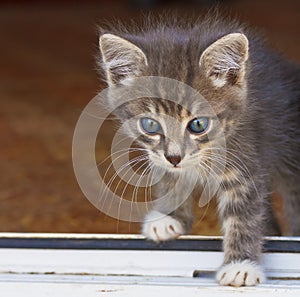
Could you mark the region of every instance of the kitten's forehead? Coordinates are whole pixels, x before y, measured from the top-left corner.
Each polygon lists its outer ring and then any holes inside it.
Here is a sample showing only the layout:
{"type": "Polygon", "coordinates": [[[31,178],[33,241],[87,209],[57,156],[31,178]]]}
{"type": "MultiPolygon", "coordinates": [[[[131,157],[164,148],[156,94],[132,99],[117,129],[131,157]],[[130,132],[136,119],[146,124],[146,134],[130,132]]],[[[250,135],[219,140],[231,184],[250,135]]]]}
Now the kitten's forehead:
{"type": "Polygon", "coordinates": [[[159,121],[162,120],[170,125],[170,124],[181,123],[185,123],[197,117],[205,116],[210,117],[215,116],[215,113],[211,106],[207,101],[203,100],[197,100],[199,101],[183,99],[176,101],[169,100],[158,98],[140,98],[140,99],[132,101],[125,106],[122,110],[126,118],[138,116],[142,116],[151,117],[159,121]],[[173,118],[174,122],[171,123],[173,118]]]}
{"type": "Polygon", "coordinates": [[[160,116],[166,115],[168,117],[164,117],[166,118],[170,117],[180,121],[185,118],[190,117],[191,117],[191,111],[180,104],[177,103],[169,100],[159,99],[152,101],[151,112],[152,112],[160,116]]]}
{"type": "Polygon", "coordinates": [[[199,100],[197,101],[192,98],[180,98],[177,102],[169,100],[161,99],[152,100],[151,104],[149,106],[150,112],[159,115],[166,115],[175,119],[178,121],[183,121],[187,119],[190,119],[201,116],[208,116],[212,114],[212,109],[210,105],[207,101],[203,100],[199,100]]]}

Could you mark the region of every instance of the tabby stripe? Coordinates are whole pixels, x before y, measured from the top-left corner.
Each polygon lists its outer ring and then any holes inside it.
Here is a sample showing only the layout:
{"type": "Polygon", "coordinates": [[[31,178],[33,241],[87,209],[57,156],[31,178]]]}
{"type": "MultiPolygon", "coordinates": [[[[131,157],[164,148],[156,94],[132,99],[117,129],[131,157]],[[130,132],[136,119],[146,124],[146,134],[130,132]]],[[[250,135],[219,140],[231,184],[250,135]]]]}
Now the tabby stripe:
{"type": "Polygon", "coordinates": [[[249,190],[248,193],[241,194],[225,191],[221,191],[221,194],[218,195],[218,207],[219,211],[224,218],[228,217],[242,214],[244,219],[251,219],[259,212],[258,208],[261,208],[261,203],[256,194],[249,190]],[[252,201],[252,207],[254,203],[254,208],[247,207],[251,199],[252,201]]]}

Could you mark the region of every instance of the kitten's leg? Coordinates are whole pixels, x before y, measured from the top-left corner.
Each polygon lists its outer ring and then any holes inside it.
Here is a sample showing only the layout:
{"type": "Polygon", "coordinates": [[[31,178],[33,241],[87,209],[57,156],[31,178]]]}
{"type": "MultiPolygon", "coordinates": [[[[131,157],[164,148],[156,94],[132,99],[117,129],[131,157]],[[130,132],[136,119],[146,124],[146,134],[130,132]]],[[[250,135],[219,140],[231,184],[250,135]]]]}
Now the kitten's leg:
{"type": "Polygon", "coordinates": [[[186,234],[191,228],[193,220],[193,200],[191,196],[186,197],[186,185],[181,186],[174,193],[174,188],[177,180],[171,180],[169,175],[161,181],[156,189],[157,197],[166,197],[163,199],[159,199],[155,200],[153,209],[146,215],[142,228],[142,232],[147,238],[156,242],[164,241],[174,239],[181,235],[186,234]]]}
{"type": "Polygon", "coordinates": [[[221,190],[218,196],[218,207],[220,216],[223,224],[224,240],[223,244],[224,250],[224,263],[217,274],[217,281],[222,285],[241,286],[245,285],[250,286],[263,282],[264,277],[263,273],[258,263],[261,252],[263,224],[264,208],[263,200],[261,195],[264,192],[262,187],[258,187],[258,192],[251,181],[248,181],[243,184],[237,183],[226,190],[221,190]]]}

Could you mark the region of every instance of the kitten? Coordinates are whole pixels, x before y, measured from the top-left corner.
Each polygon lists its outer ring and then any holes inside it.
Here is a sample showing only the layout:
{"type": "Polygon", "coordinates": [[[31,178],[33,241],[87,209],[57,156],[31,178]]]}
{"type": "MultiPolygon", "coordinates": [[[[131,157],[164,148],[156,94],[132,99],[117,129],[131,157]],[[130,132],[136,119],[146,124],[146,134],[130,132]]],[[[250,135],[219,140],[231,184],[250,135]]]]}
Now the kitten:
{"type": "Polygon", "coordinates": [[[284,197],[284,209],[286,217],[290,219],[289,235],[300,235],[300,180],[299,176],[300,160],[300,69],[269,49],[262,38],[237,22],[209,15],[194,21],[185,21],[151,20],[144,26],[127,29],[121,26],[117,28],[102,29],[100,36],[101,65],[109,86],[130,85],[136,77],[155,76],[172,78],[185,83],[200,92],[210,104],[223,127],[214,126],[214,119],[203,115],[203,111],[192,98],[184,97],[184,103],[192,113],[171,101],[146,98],[143,102],[131,101],[115,112],[122,122],[146,111],[150,116],[139,120],[133,119],[128,127],[129,136],[138,137],[138,143],[147,150],[150,162],[154,166],[163,167],[168,171],[155,189],[157,198],[169,193],[179,179],[176,170],[183,169],[185,174],[177,193],[166,200],[154,202],[154,208],[147,215],[143,224],[142,232],[147,238],[158,242],[173,239],[188,232],[193,223],[192,198],[186,199],[176,210],[172,205],[184,196],[185,184],[194,175],[203,156],[201,152],[209,144],[213,145],[218,142],[219,130],[224,132],[227,147],[225,172],[220,176],[222,182],[216,194],[219,214],[224,235],[224,263],[217,273],[217,281],[222,285],[255,285],[262,282],[264,277],[259,261],[262,248],[262,234],[280,234],[279,229],[269,204],[270,191],[276,191],[284,197]],[[177,118],[179,126],[170,125],[164,115],[177,118]],[[138,125],[141,136],[137,134],[138,125]],[[212,133],[208,139],[207,133],[212,133]]]}

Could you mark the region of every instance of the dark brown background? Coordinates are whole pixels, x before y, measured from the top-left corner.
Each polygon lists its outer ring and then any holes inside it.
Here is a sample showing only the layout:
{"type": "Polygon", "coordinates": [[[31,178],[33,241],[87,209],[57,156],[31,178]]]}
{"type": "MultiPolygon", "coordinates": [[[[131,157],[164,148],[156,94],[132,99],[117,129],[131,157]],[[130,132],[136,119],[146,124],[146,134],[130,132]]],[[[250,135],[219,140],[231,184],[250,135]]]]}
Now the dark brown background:
{"type": "MultiPolygon", "coordinates": [[[[73,172],[71,156],[71,144],[74,127],[82,109],[102,86],[96,71],[94,57],[97,52],[97,35],[96,24],[105,19],[117,18],[128,19],[140,14],[140,10],[125,1],[111,2],[107,1],[79,3],[75,4],[71,1],[55,2],[17,1],[12,4],[8,1],[0,2],[0,164],[1,168],[0,187],[0,231],[69,232],[91,232],[118,233],[139,232],[139,225],[116,221],[102,214],[88,202],[79,189],[73,172]]],[[[272,43],[288,57],[296,62],[300,62],[300,0],[268,1],[249,0],[245,1],[228,1],[224,3],[242,19],[264,31],[272,43]]],[[[197,211],[197,221],[193,230],[193,234],[219,234],[219,229],[215,216],[214,202],[208,207],[197,211]]],[[[193,11],[205,9],[203,5],[193,6],[193,11]]],[[[103,137],[109,137],[110,130],[103,137]]]]}

